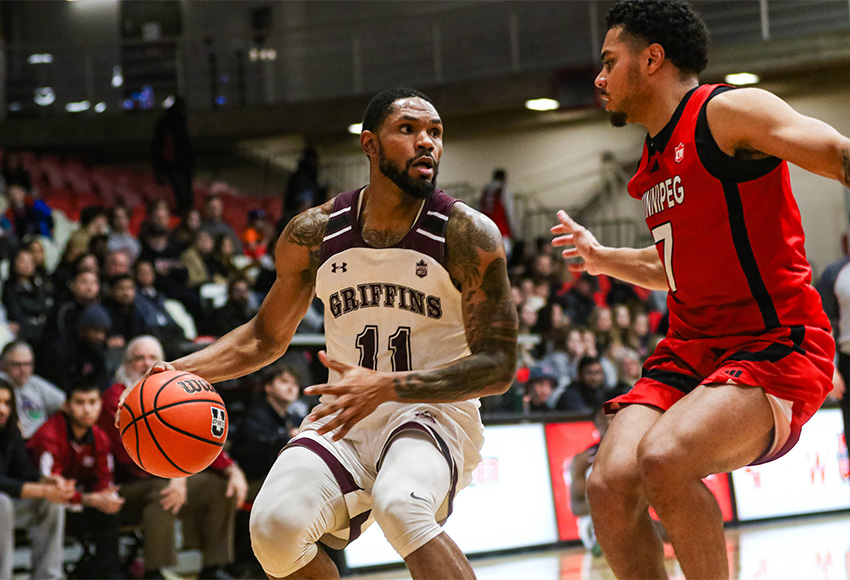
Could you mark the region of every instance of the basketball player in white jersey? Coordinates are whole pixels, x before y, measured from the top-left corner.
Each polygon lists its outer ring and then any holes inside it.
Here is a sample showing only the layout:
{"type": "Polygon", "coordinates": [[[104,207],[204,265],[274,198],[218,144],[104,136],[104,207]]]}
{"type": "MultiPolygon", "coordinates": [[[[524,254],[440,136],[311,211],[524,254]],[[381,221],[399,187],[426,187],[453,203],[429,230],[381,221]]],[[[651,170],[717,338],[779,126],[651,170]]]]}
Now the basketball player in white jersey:
{"type": "Polygon", "coordinates": [[[338,578],[338,572],[317,541],[338,549],[353,539],[374,519],[406,563],[414,579],[475,578],[467,559],[439,526],[449,515],[454,494],[468,483],[481,455],[482,433],[477,397],[506,392],[514,375],[517,325],[500,231],[488,218],[434,188],[442,151],[443,123],[428,97],[411,89],[392,89],[376,96],[365,110],[361,143],[370,163],[370,184],[296,216],[287,226],[276,247],[277,279],[256,317],[203,350],[168,364],[158,363],[152,371],[173,367],[217,382],[245,375],[273,362],[284,353],[315,292],[324,303],[327,352],[319,356],[330,372],[330,382],[309,389],[323,398],[273,466],[253,506],[251,522],[252,548],[271,578],[338,578]]]}

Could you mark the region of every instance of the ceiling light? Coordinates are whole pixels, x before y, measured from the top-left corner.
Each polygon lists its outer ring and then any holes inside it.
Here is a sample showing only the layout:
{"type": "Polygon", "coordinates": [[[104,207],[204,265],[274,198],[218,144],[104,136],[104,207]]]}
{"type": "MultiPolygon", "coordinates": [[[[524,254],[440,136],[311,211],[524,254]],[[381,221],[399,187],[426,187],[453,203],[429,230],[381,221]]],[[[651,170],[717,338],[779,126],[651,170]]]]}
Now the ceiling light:
{"type": "Polygon", "coordinates": [[[113,69],[111,81],[111,85],[114,89],[122,86],[124,81],[123,76],[122,69],[120,65],[115,65],[113,69]]]}
{"type": "Polygon", "coordinates": [[[362,130],[363,130],[362,123],[356,123],[348,126],[348,129],[347,129],[349,133],[357,135],[361,134],[362,130]]]}
{"type": "Polygon", "coordinates": [[[35,89],[34,94],[34,101],[37,105],[42,106],[48,106],[54,102],[56,98],[54,90],[50,87],[41,87],[35,89]]]}
{"type": "Polygon", "coordinates": [[[94,109],[96,113],[100,113],[104,112],[107,108],[107,106],[105,102],[100,102],[95,105],[94,109]]]}
{"type": "Polygon", "coordinates": [[[48,53],[36,53],[28,56],[27,61],[30,64],[49,64],[53,62],[53,55],[48,53]]]}
{"type": "Polygon", "coordinates": [[[85,111],[90,108],[90,102],[86,100],[79,102],[70,102],[65,105],[65,110],[70,113],[77,113],[85,111]]]}
{"type": "Polygon", "coordinates": [[[548,98],[539,98],[525,101],[525,108],[536,111],[546,111],[558,109],[560,107],[560,103],[556,100],[548,98]]]}
{"type": "Polygon", "coordinates": [[[758,83],[760,80],[759,76],[751,73],[742,72],[742,73],[727,74],[725,77],[725,82],[732,85],[749,85],[758,83]]]}

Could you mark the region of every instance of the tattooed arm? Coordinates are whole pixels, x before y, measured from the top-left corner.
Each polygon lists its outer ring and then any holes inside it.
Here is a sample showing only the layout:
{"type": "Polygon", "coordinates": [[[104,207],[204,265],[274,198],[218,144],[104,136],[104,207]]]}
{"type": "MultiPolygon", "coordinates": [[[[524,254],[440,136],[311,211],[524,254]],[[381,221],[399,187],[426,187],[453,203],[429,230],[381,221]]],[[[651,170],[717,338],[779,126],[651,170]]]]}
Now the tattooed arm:
{"type": "Polygon", "coordinates": [[[204,349],[174,361],[172,365],[175,369],[192,372],[213,383],[246,375],[263,367],[279,358],[286,350],[299,323],[309,307],[313,296],[317,269],[319,264],[319,246],[323,237],[332,205],[331,201],[321,206],[307,210],[290,221],[277,243],[275,254],[277,278],[256,315],[252,320],[228,333],[204,349]]]}
{"type": "Polygon", "coordinates": [[[800,114],[775,95],[759,89],[749,88],[725,92],[711,100],[707,107],[707,118],[710,130],[720,148],[729,155],[747,158],[769,155],[788,161],[816,174],[835,179],[850,188],[850,140],[826,123],[800,114]]]}
{"type": "Polygon", "coordinates": [[[306,394],[334,394],[337,398],[322,404],[309,417],[313,420],[336,414],[318,432],[323,433],[334,431],[334,439],[340,439],[357,423],[385,401],[420,402],[453,402],[502,393],[508,389],[514,376],[516,358],[517,324],[516,310],[512,302],[502,238],[496,226],[485,216],[463,204],[453,205],[447,229],[447,245],[449,249],[448,269],[453,281],[462,294],[464,326],[471,354],[434,369],[403,372],[378,372],[328,359],[324,352],[319,355],[322,363],[341,374],[341,380],[332,385],[316,385],[305,390],[306,394]]]}

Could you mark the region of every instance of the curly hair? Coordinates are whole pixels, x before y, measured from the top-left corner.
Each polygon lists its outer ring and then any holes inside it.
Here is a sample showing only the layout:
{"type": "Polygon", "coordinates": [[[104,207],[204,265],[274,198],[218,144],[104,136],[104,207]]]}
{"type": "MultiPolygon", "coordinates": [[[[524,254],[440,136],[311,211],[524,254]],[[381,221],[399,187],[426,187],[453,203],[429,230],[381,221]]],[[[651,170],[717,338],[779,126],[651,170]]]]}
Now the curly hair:
{"type": "Polygon", "coordinates": [[[432,100],[427,96],[418,90],[407,88],[395,88],[385,90],[373,97],[364,113],[362,124],[363,130],[367,130],[373,132],[377,132],[385,119],[392,112],[395,101],[406,98],[419,98],[433,104],[432,100]]]}
{"type": "Polygon", "coordinates": [[[664,48],[666,57],[683,73],[699,74],[705,69],[708,59],[709,33],[700,15],[685,0],[620,0],[611,8],[606,17],[607,28],[621,27],[630,35],[649,44],[657,43],[664,48]]]}

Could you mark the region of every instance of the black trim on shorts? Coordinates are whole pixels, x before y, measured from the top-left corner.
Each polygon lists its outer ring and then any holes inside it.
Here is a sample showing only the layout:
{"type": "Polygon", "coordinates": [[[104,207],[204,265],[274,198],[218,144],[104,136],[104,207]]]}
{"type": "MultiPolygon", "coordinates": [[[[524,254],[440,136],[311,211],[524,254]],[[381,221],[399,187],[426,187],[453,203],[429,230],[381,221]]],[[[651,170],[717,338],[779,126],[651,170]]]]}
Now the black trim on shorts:
{"type": "Polygon", "coordinates": [[[751,352],[742,351],[732,355],[723,361],[769,362],[774,363],[779,361],[792,353],[796,353],[805,355],[806,351],[801,346],[805,336],[805,326],[794,326],[790,328],[789,337],[792,342],[791,346],[785,345],[778,343],[773,343],[761,351],[751,352]]]}
{"type": "Polygon", "coordinates": [[[726,202],[732,239],[738,259],[746,278],[751,293],[761,313],[766,331],[780,327],[779,317],[774,304],[759,270],[752,246],[749,239],[739,187],[737,182],[729,181],[721,181],[726,202]]]}
{"type": "Polygon", "coordinates": [[[642,378],[650,379],[674,388],[678,390],[686,395],[693,391],[701,382],[700,378],[685,374],[656,368],[647,370],[645,368],[642,373],[642,378]]]}

